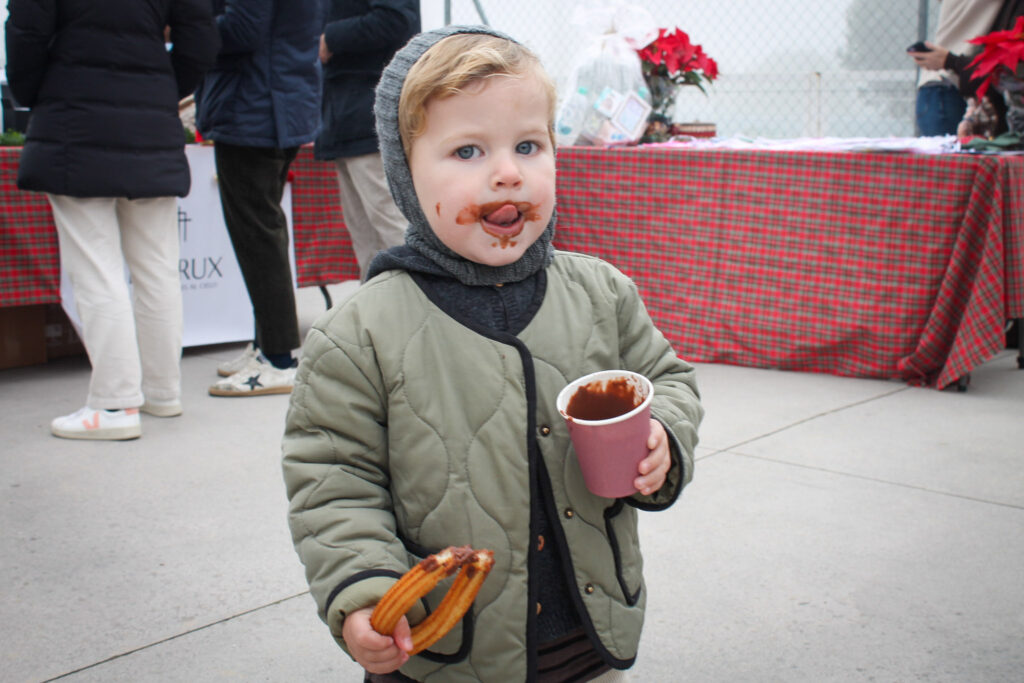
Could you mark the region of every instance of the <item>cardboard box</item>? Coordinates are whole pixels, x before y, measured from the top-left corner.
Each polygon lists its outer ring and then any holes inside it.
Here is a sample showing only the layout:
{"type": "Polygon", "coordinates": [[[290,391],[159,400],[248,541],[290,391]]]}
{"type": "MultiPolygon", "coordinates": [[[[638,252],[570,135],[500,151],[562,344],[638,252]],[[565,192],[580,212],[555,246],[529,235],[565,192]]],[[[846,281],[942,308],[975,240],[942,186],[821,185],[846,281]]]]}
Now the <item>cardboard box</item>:
{"type": "Polygon", "coordinates": [[[82,354],[85,350],[75,329],[60,304],[48,304],[45,310],[45,347],[47,360],[82,354]]]}
{"type": "Polygon", "coordinates": [[[20,367],[47,362],[46,342],[44,332],[46,313],[46,305],[27,305],[29,306],[0,307],[0,369],[20,367]]]}

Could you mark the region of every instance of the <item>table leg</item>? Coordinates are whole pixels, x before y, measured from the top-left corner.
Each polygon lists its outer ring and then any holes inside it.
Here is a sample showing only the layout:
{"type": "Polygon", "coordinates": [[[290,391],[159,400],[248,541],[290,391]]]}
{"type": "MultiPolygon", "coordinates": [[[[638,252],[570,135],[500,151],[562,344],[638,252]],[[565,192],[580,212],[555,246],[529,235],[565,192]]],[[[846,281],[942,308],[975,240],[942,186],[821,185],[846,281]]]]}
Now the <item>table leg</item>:
{"type": "Polygon", "coordinates": [[[1016,318],[1017,345],[1018,351],[1017,363],[1019,369],[1024,369],[1024,318],[1016,318]]]}

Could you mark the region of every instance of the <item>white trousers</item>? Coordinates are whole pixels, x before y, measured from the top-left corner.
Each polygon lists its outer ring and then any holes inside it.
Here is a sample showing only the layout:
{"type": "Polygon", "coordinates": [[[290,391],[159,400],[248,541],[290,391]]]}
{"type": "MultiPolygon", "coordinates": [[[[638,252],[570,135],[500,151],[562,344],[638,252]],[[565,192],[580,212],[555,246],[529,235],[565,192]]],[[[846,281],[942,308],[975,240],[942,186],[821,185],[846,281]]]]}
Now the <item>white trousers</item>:
{"type": "Polygon", "coordinates": [[[350,235],[360,272],[360,280],[365,279],[367,268],[377,252],[403,244],[405,229],[408,222],[394,203],[388,187],[380,154],[374,153],[360,156],[335,159],[344,221],[350,235]]]}
{"type": "Polygon", "coordinates": [[[82,341],[93,366],[86,405],[96,409],[121,409],[141,406],[146,398],[162,401],[180,400],[180,365],[183,324],[182,297],[178,271],[179,249],[176,197],[128,200],[124,198],[81,198],[59,195],[48,195],[57,228],[61,260],[73,287],[75,302],[82,326],[82,341]],[[127,263],[132,285],[126,283],[123,264],[127,263]]]}

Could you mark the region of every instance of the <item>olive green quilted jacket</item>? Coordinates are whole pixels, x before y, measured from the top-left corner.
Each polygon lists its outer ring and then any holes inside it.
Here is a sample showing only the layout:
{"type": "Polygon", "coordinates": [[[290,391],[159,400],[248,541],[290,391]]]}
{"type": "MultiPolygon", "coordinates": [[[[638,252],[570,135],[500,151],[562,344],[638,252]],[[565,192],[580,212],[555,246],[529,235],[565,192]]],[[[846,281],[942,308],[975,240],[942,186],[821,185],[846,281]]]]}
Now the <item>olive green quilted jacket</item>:
{"type": "MultiPolygon", "coordinates": [[[[530,506],[547,504],[563,558],[568,558],[574,602],[597,649],[611,666],[628,668],[636,655],[646,599],[637,529],[637,509],[658,510],[671,505],[692,476],[697,427],[702,415],[692,367],[678,358],[649,318],[633,283],[609,264],[588,256],[558,252],[547,270],[544,300],[532,321],[516,336],[473,329],[436,306],[405,271],[389,271],[364,284],[352,297],[320,317],[306,339],[289,410],[283,448],[290,528],[321,616],[343,648],[341,625],[347,612],[376,603],[391,584],[423,556],[454,544],[494,550],[496,563],[466,619],[437,644],[402,667],[403,674],[422,681],[519,681],[534,679],[535,615],[529,569],[535,548],[530,529],[530,506]],[[656,386],[651,414],[665,426],[673,444],[673,465],[664,487],[652,495],[616,500],[595,496],[585,488],[564,422],[554,406],[557,393],[570,379],[611,367],[628,369],[648,375],[656,386]]],[[[443,582],[425,601],[435,608],[450,582],[443,582]]],[[[427,613],[421,604],[409,616],[413,625],[427,613]]]]}

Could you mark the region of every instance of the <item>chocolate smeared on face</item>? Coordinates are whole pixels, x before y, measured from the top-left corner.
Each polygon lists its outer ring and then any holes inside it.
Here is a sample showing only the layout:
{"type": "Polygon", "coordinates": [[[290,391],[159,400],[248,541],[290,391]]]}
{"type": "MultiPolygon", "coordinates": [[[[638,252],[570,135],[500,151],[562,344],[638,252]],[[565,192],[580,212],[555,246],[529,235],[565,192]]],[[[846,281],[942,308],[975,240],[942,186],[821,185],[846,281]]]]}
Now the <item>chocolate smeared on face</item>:
{"type": "Polygon", "coordinates": [[[471,205],[462,209],[457,216],[455,222],[459,225],[467,225],[478,222],[486,233],[498,239],[498,243],[503,249],[517,244],[513,240],[521,231],[523,226],[526,222],[539,220],[540,214],[537,206],[529,202],[519,202],[497,201],[479,205],[471,205]]]}

